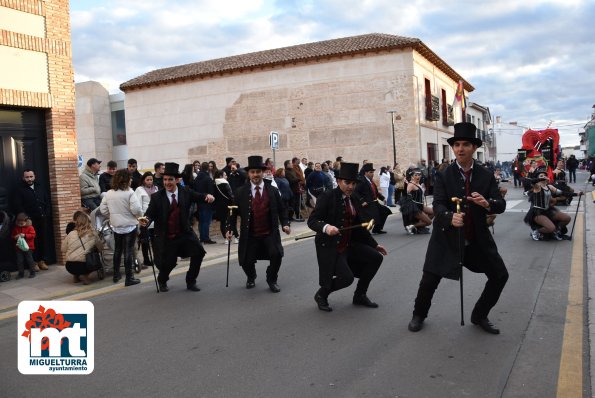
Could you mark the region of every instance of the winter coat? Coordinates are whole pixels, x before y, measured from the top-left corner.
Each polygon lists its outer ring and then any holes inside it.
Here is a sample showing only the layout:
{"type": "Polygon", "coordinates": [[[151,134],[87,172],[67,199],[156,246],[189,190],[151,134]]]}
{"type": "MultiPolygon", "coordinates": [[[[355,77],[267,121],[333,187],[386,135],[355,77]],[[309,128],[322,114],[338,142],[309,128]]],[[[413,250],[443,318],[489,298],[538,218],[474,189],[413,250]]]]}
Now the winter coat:
{"type": "Polygon", "coordinates": [[[15,243],[19,234],[24,234],[25,241],[29,247],[29,250],[35,250],[35,239],[36,233],[31,221],[32,220],[27,220],[26,225],[22,227],[14,225],[11,235],[15,243]]]}
{"type": "Polygon", "coordinates": [[[85,255],[95,248],[98,250],[102,250],[103,246],[102,242],[96,232],[94,231],[90,234],[86,234],[79,239],[78,231],[75,229],[68,233],[68,234],[62,243],[61,250],[67,262],[85,262],[85,255]]]}
{"type": "Polygon", "coordinates": [[[143,213],[140,202],[137,196],[131,188],[125,191],[121,190],[109,190],[102,200],[99,208],[102,215],[109,218],[110,223],[112,227],[125,227],[139,224],[137,218],[143,215],[143,213]]]}
{"type": "Polygon", "coordinates": [[[97,175],[93,173],[91,169],[87,165],[79,178],[81,199],[85,199],[98,197],[100,195],[101,191],[98,180],[97,175]]]}

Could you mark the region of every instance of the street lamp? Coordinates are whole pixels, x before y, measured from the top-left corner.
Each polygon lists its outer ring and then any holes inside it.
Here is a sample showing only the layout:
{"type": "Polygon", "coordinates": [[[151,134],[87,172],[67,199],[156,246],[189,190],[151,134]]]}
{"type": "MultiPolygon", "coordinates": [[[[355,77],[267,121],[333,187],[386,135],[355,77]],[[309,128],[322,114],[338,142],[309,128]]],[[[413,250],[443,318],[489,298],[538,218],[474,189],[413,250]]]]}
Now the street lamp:
{"type": "Polygon", "coordinates": [[[386,112],[391,114],[391,131],[392,135],[393,155],[393,166],[397,163],[396,158],[396,146],[395,137],[394,122],[395,118],[398,120],[402,119],[400,115],[393,115],[398,111],[392,110],[390,110],[386,112]]]}

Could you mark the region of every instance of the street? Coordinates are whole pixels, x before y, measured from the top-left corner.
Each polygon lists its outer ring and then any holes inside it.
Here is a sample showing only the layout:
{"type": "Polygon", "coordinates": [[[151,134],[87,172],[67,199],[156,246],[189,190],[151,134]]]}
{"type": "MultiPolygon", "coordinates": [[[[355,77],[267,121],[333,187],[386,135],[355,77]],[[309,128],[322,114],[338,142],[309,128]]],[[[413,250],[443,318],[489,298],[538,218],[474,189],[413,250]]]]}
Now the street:
{"type": "MultiPolygon", "coordinates": [[[[528,204],[520,189],[509,187],[508,210],[497,218],[494,237],[511,276],[497,305],[490,314],[490,320],[501,329],[501,335],[490,335],[470,323],[469,316],[487,278],[481,274],[464,273],[465,326],[460,325],[459,282],[444,279],[439,286],[423,330],[412,334],[407,329],[430,235],[406,235],[399,215],[389,217],[386,227],[388,234],[374,236],[389,251],[367,294],[381,306],[375,310],[351,305],[355,284],[328,297],[334,312],[319,312],[312,297],[319,286],[313,239],[285,244],[285,255],[279,278],[280,294],[270,293],[264,279],[266,262],[257,263],[256,289],[246,290],[244,274],[234,261],[230,271],[230,287],[225,287],[225,261],[202,269],[199,278],[200,293],[186,291],[183,276],[178,275],[169,282],[170,292],[156,294],[154,284],[146,283],[89,299],[95,305],[95,371],[89,376],[23,376],[17,370],[16,318],[0,320],[0,384],[5,397],[101,396],[290,397],[554,397],[561,382],[559,378],[567,314],[569,287],[577,282],[570,277],[573,253],[584,246],[584,218],[581,210],[572,241],[534,242],[529,235],[529,227],[521,221],[528,204]]],[[[569,381],[587,396],[591,390],[588,371],[569,381]]],[[[588,345],[581,336],[585,365],[578,368],[588,369],[588,345]]],[[[566,210],[574,217],[576,198],[566,210]]],[[[583,262],[576,267],[582,272],[583,262]]]]}

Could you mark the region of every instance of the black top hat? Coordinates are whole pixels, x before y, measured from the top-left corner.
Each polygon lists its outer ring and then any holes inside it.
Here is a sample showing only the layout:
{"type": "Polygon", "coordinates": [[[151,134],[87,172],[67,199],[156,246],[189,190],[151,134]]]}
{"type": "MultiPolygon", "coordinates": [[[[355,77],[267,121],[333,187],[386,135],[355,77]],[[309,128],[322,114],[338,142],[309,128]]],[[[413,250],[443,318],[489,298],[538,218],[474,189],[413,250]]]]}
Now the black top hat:
{"type": "Polygon", "coordinates": [[[226,157],[225,160],[226,165],[227,165],[235,158],[231,157],[226,157]]]}
{"type": "Polygon", "coordinates": [[[454,124],[454,136],[447,139],[448,144],[452,146],[457,141],[461,141],[461,140],[470,142],[478,147],[482,146],[482,140],[476,137],[476,133],[477,127],[473,123],[465,122],[454,124]]]}
{"type": "Polygon", "coordinates": [[[335,176],[336,179],[341,179],[351,181],[358,181],[358,174],[359,164],[357,163],[341,162],[341,166],[338,172],[335,176]]]}
{"type": "Polygon", "coordinates": [[[263,161],[263,157],[261,156],[256,155],[252,156],[248,156],[248,164],[244,169],[247,171],[251,169],[257,169],[264,170],[269,169],[264,165],[263,161]]]}
{"type": "Polygon", "coordinates": [[[182,176],[179,172],[179,164],[171,162],[166,162],[164,165],[164,169],[165,169],[162,175],[166,175],[176,177],[174,178],[179,178],[182,176]]]}
{"type": "Polygon", "coordinates": [[[92,166],[92,165],[97,163],[101,164],[103,162],[95,158],[90,158],[87,162],[87,166],[92,166]]]}
{"type": "Polygon", "coordinates": [[[375,169],[373,167],[373,163],[367,163],[362,166],[362,172],[375,171],[375,169]]]}

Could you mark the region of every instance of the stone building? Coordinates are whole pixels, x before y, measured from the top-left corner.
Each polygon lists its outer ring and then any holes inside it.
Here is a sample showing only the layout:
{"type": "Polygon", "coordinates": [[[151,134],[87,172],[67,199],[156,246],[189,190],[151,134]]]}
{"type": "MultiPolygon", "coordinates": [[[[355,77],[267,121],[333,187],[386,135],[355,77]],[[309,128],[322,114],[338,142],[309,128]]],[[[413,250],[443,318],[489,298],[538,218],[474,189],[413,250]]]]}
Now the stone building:
{"type": "Polygon", "coordinates": [[[181,164],[197,159],[201,161],[214,160],[221,165],[225,156],[234,156],[243,164],[251,153],[270,157],[269,131],[280,132],[280,147],[276,154],[277,163],[295,156],[316,160],[333,159],[340,155],[347,161],[361,162],[365,158],[378,165],[392,163],[394,153],[401,164],[417,163],[420,158],[431,160],[451,157],[446,139],[453,135],[453,122],[463,120],[463,115],[455,115],[451,106],[458,82],[462,80],[466,94],[475,89],[419,39],[383,34],[367,34],[233,56],[156,70],[123,83],[120,87],[125,93],[126,131],[129,154],[137,159],[141,168],[158,161],[175,161],[181,164]]]}
{"type": "MultiPolygon", "coordinates": [[[[49,237],[47,250],[53,255],[49,262],[62,261],[55,248],[60,246],[65,226],[80,203],[77,168],[77,149],[74,116],[74,89],[68,0],[0,0],[0,203],[0,209],[12,213],[11,193],[21,181],[23,169],[28,168],[35,170],[37,180],[47,187],[51,195],[52,219],[46,232],[49,237]]],[[[0,253],[0,262],[11,262],[14,254],[2,249],[0,253]]]]}
{"type": "Polygon", "coordinates": [[[493,132],[491,116],[489,108],[472,102],[467,105],[466,112],[466,120],[476,125],[477,127],[477,135],[483,142],[476,152],[476,157],[480,162],[496,161],[496,153],[495,142],[493,139],[493,132]]]}

